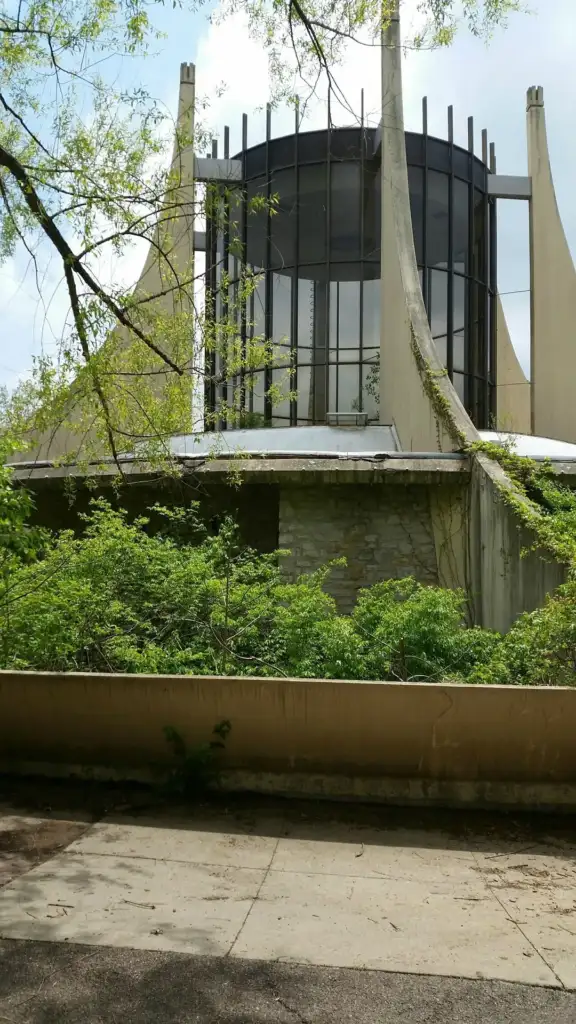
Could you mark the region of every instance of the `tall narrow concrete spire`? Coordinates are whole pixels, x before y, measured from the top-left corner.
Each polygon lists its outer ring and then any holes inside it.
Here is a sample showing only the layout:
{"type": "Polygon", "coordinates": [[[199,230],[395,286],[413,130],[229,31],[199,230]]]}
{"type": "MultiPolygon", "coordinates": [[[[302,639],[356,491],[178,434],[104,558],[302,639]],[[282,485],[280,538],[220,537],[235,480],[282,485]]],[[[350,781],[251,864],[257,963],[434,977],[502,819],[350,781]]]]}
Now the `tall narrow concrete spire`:
{"type": "Polygon", "coordinates": [[[531,327],[531,355],[532,423],[533,433],[576,443],[576,406],[574,402],[574,382],[576,378],[576,272],[559,213],[551,170],[546,131],[543,88],[531,87],[527,92],[528,171],[532,181],[530,209],[531,327]]]}
{"type": "Polygon", "coordinates": [[[461,446],[464,438],[476,441],[478,435],[442,366],[432,338],[422,295],[415,254],[409,192],[403,114],[400,19],[399,5],[397,0],[392,15],[382,27],[382,49],[381,194],[382,200],[381,251],[381,422],[394,425],[401,447],[405,450],[431,451],[450,451],[461,446]]]}

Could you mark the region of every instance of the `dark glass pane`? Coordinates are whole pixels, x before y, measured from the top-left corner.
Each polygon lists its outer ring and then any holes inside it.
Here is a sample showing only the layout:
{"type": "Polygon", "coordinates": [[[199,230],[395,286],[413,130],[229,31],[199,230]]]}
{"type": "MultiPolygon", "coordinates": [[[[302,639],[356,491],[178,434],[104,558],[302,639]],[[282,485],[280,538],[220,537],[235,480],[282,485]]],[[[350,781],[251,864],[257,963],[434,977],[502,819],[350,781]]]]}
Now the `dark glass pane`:
{"type": "Polygon", "coordinates": [[[364,128],[365,142],[365,156],[369,158],[373,157],[375,149],[376,128],[364,128]]]}
{"type": "Polygon", "coordinates": [[[455,274],[453,284],[453,322],[454,330],[460,330],[464,328],[466,320],[465,300],[466,296],[466,282],[464,278],[455,274]]]}
{"type": "Polygon", "coordinates": [[[486,185],[487,167],[475,156],[473,163],[474,185],[484,191],[486,191],[486,185]]]}
{"type": "Polygon", "coordinates": [[[297,399],[297,420],[298,424],[304,424],[312,422],[313,411],[311,407],[310,395],[311,393],[311,379],[312,369],[310,365],[303,366],[299,365],[298,368],[296,381],[297,399]]]}
{"type": "MultiPolygon", "coordinates": [[[[360,281],[362,272],[363,265],[359,260],[352,263],[333,261],[330,266],[329,275],[330,273],[330,280],[347,281],[360,281]]],[[[370,267],[370,264],[365,265],[370,267]]]]}
{"type": "Polygon", "coordinates": [[[449,222],[448,214],[449,202],[449,180],[447,176],[431,170],[427,177],[427,248],[426,257],[427,265],[431,267],[447,267],[448,262],[449,222]]]}
{"type": "Polygon", "coordinates": [[[292,165],[295,163],[295,140],[293,135],[271,140],[269,147],[269,161],[271,170],[292,165]]]}
{"type": "Polygon", "coordinates": [[[429,316],[431,331],[433,338],[446,335],[447,329],[447,315],[448,303],[447,296],[448,276],[446,272],[433,270],[429,272],[429,316]]]}
{"type": "Polygon", "coordinates": [[[423,169],[415,166],[408,166],[408,178],[413,232],[417,263],[421,264],[423,261],[423,214],[424,204],[423,195],[424,173],[423,169]]]}
{"type": "Polygon", "coordinates": [[[265,267],[266,255],[267,215],[266,209],[260,209],[255,206],[255,201],[266,197],[267,193],[266,184],[263,179],[257,179],[248,183],[247,192],[247,261],[250,266],[257,268],[265,267]]]}
{"type": "Polygon", "coordinates": [[[351,160],[359,160],[361,152],[361,128],[353,129],[339,129],[331,132],[330,145],[330,150],[332,158],[336,159],[351,160]]]}
{"type": "Polygon", "coordinates": [[[313,132],[300,133],[298,139],[298,145],[299,163],[313,162],[318,161],[326,161],[327,157],[327,146],[328,144],[325,130],[313,132]]]}
{"type": "Polygon", "coordinates": [[[300,279],[298,282],[298,328],[297,345],[306,348],[311,348],[313,343],[314,325],[314,284],[312,280],[300,279]]]}
{"type": "Polygon", "coordinates": [[[286,170],[278,171],[274,174],[271,183],[271,194],[279,197],[270,220],[271,234],[271,246],[270,250],[272,267],[289,267],[294,264],[297,215],[297,206],[295,188],[295,171],[291,168],[286,170]]]}
{"type": "Polygon", "coordinates": [[[476,189],[474,191],[474,242],[472,268],[472,275],[477,279],[483,281],[487,281],[487,203],[484,195],[476,189]]]}
{"type": "Polygon", "coordinates": [[[291,382],[291,377],[288,369],[284,368],[274,367],[272,370],[272,388],[269,395],[272,407],[271,414],[271,422],[272,426],[290,426],[290,400],[289,396],[292,389],[291,382]]]}
{"type": "Polygon", "coordinates": [[[465,401],[465,378],[463,374],[456,372],[453,375],[453,383],[456,391],[463,404],[465,401]]]}
{"type": "Polygon", "coordinates": [[[360,324],[360,282],[330,282],[330,335],[331,361],[346,362],[359,362],[360,324]]]}
{"type": "Polygon", "coordinates": [[[453,341],[453,369],[460,371],[465,371],[466,367],[465,358],[465,340],[466,334],[465,330],[466,316],[466,282],[464,278],[455,275],[453,285],[453,328],[454,332],[453,341]]]}
{"type": "Polygon", "coordinates": [[[262,339],[265,332],[265,282],[262,275],[255,283],[247,302],[247,310],[249,322],[248,327],[248,336],[255,338],[262,339]]]}
{"type": "Polygon", "coordinates": [[[360,164],[353,162],[344,162],[331,165],[331,233],[330,256],[331,261],[360,259],[360,164]]]}
{"type": "Polygon", "coordinates": [[[460,148],[455,146],[453,150],[453,165],[454,173],[461,178],[469,181],[470,175],[470,157],[468,152],[460,148]]]}
{"type": "Polygon", "coordinates": [[[447,365],[447,336],[441,337],[435,337],[434,342],[439,359],[443,366],[446,367],[447,365]]]}
{"type": "Polygon", "coordinates": [[[264,144],[248,149],[245,154],[246,164],[246,177],[249,179],[264,173],[266,168],[266,148],[264,144]]]}
{"type": "Polygon", "coordinates": [[[486,303],[486,288],[472,281],[471,286],[470,337],[469,371],[480,377],[487,377],[486,331],[485,309],[486,303]]]}
{"type": "Polygon", "coordinates": [[[251,376],[247,385],[247,399],[249,410],[261,416],[264,416],[265,398],[265,374],[262,369],[251,376]]]}
{"type": "Polygon", "coordinates": [[[423,162],[423,138],[421,134],[406,132],[405,136],[407,159],[408,164],[414,164],[421,165],[423,162]]]}
{"type": "Polygon", "coordinates": [[[359,369],[358,365],[340,365],[338,368],[338,384],[337,407],[336,411],[341,412],[347,412],[358,411],[360,402],[359,385],[359,369]]]}
{"type": "Polygon", "coordinates": [[[438,171],[450,172],[450,145],[445,141],[433,138],[428,138],[427,147],[428,167],[438,171]]]}
{"type": "Polygon", "coordinates": [[[469,187],[465,182],[455,179],[453,185],[453,256],[454,270],[463,273],[468,273],[469,232],[469,187]]]}
{"type": "Polygon", "coordinates": [[[289,362],[290,352],[291,324],[291,278],[285,275],[272,274],[272,338],[274,342],[276,355],[285,354],[287,363],[289,362]]]}
{"type": "Polygon", "coordinates": [[[311,263],[326,260],[326,221],[327,215],[326,166],[318,164],[300,168],[299,181],[299,263],[311,263]]]}

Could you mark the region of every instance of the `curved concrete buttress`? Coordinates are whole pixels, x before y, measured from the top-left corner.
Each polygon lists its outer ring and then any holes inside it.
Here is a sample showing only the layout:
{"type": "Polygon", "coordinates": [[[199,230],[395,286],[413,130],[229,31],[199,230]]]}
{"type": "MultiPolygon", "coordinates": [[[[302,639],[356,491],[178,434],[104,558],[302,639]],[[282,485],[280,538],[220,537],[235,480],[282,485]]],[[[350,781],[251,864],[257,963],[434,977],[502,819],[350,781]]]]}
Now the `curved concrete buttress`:
{"type": "Polygon", "coordinates": [[[576,376],[576,272],[559,213],[551,171],[546,130],[543,91],[542,87],[531,87],[527,92],[527,118],[528,170],[532,183],[530,206],[531,318],[531,354],[532,434],[573,442],[576,442],[576,403],[574,399],[576,376]]]}
{"type": "Polygon", "coordinates": [[[515,352],[510,336],[500,296],[497,295],[497,323],[496,327],[497,363],[496,427],[501,430],[526,434],[531,434],[531,398],[530,383],[526,378],[515,352]]]}
{"type": "Polygon", "coordinates": [[[383,30],[382,47],[382,123],[381,168],[382,216],[381,249],[381,423],[394,424],[402,450],[452,451],[480,438],[439,360],[431,334],[420,286],[414,246],[410,206],[403,115],[400,26],[398,8],[383,30]]]}
{"type": "MultiPolygon", "coordinates": [[[[159,219],[133,294],[140,297],[155,296],[150,302],[151,314],[170,317],[183,315],[183,325],[193,316],[194,240],[194,168],[193,145],[195,96],[195,66],[190,63],[183,63],[180,68],[179,101],[170,177],[159,219]]],[[[80,444],[93,439],[89,429],[81,437],[63,424],[45,432],[35,450],[26,454],[25,459],[57,459],[75,452],[80,444]]],[[[193,330],[190,322],[190,341],[189,352],[171,353],[160,337],[153,338],[161,349],[174,357],[180,365],[191,364],[193,356],[193,330]]],[[[121,349],[137,340],[126,328],[119,326],[111,333],[110,340],[114,339],[121,349]]],[[[172,371],[154,377],[160,394],[172,371]]],[[[192,429],[192,382],[190,383],[190,422],[182,425],[184,433],[192,429]]],[[[70,390],[71,407],[74,402],[74,383],[70,390]]],[[[23,457],[16,454],[10,461],[17,462],[23,457]]],[[[156,359],[150,352],[151,360],[156,359]]]]}

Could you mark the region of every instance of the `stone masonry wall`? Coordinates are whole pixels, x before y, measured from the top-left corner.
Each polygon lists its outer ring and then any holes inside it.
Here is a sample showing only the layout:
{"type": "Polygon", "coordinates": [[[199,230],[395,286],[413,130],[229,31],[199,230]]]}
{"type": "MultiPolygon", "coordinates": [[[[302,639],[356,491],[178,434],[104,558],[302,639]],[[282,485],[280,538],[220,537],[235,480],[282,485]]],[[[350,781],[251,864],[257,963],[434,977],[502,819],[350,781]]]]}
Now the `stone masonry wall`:
{"type": "Polygon", "coordinates": [[[348,565],[333,569],[327,583],[327,590],[335,597],[342,612],[349,612],[353,606],[357,590],[385,579],[413,575],[422,582],[438,583],[437,562],[431,520],[428,488],[421,486],[328,485],[319,487],[281,487],[280,492],[279,517],[279,547],[291,549],[291,554],[282,561],[288,578],[293,579],[302,573],[312,571],[328,561],[345,555],[348,565]]]}

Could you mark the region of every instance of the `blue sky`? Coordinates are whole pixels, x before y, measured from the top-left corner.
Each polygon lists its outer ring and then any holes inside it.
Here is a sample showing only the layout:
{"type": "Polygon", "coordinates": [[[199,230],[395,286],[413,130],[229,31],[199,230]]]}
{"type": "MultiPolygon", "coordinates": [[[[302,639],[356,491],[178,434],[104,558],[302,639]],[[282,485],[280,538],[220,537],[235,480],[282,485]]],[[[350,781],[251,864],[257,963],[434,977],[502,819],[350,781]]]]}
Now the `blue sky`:
{"type": "MultiPolygon", "coordinates": [[[[446,107],[454,104],[456,141],[466,142],[467,116],[474,115],[479,150],[481,128],[486,128],[496,148],[500,173],[526,174],[525,90],[536,83],[544,87],[550,150],[559,206],[573,256],[576,249],[576,204],[573,200],[576,136],[572,129],[572,112],[576,107],[576,23],[572,0],[530,0],[531,13],[514,16],[507,31],[498,32],[489,46],[463,33],[449,50],[407,54],[404,70],[406,128],[419,130],[421,96],[428,95],[430,132],[444,137],[446,133],[446,107]]],[[[176,107],[180,62],[191,61],[197,64],[197,92],[211,102],[203,117],[220,133],[225,123],[231,125],[232,147],[238,143],[242,110],[250,115],[250,144],[262,139],[264,123],[262,107],[267,98],[267,63],[263,48],[249,37],[238,15],[220,24],[209,24],[209,7],[193,14],[174,9],[168,4],[159,11],[158,25],[168,37],[154,46],[154,54],[109,69],[125,84],[141,82],[174,113],[176,107]]],[[[33,355],[49,349],[61,332],[66,313],[66,300],[59,286],[60,268],[54,259],[47,264],[40,297],[23,253],[0,268],[0,382],[11,384],[30,367],[33,355]]],[[[529,367],[529,325],[528,210],[524,202],[499,202],[499,283],[514,344],[526,371],[529,367]]],[[[377,121],[379,102],[379,56],[376,50],[351,45],[337,77],[352,109],[359,110],[360,87],[365,89],[367,109],[377,121]]],[[[287,111],[274,111],[274,135],[290,131],[293,115],[287,111]]],[[[127,281],[137,276],[141,254],[127,259],[116,271],[127,281]]],[[[325,124],[326,113],[322,101],[311,104],[308,127],[325,124]]],[[[342,109],[335,117],[342,123],[351,122],[351,115],[342,109]]]]}

